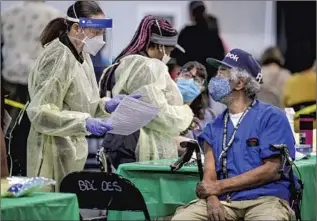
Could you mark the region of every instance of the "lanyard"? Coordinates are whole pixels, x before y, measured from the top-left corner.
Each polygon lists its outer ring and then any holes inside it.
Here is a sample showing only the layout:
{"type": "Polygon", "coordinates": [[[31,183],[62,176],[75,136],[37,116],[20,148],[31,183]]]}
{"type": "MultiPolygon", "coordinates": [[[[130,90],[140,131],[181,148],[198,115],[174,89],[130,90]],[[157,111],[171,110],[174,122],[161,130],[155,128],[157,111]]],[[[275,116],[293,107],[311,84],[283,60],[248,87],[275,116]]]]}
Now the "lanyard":
{"type": "MultiPolygon", "coordinates": [[[[231,146],[233,142],[239,126],[244,118],[251,108],[255,105],[256,101],[254,100],[243,113],[239,120],[237,124],[234,128],[234,130],[227,144],[227,135],[228,125],[229,115],[228,110],[226,113],[224,119],[223,142],[222,140],[222,151],[219,157],[219,161],[221,162],[222,168],[222,172],[224,176],[224,179],[228,178],[227,165],[227,152],[228,150],[231,146]]],[[[230,202],[230,193],[228,193],[227,196],[226,201],[229,202],[230,202]]]]}

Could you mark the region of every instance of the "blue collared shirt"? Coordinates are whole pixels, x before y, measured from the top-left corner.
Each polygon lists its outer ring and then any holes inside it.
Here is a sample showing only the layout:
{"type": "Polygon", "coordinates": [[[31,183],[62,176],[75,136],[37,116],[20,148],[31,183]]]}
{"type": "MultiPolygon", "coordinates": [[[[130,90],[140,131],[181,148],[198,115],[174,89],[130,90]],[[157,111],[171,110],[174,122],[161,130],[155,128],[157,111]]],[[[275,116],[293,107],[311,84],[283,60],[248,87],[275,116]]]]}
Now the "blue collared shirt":
{"type": "MultiPolygon", "coordinates": [[[[263,165],[263,159],[279,154],[279,152],[272,152],[269,148],[271,144],[286,144],[288,148],[291,158],[295,160],[295,142],[293,134],[285,113],[281,109],[257,100],[255,105],[251,108],[242,121],[238,129],[232,145],[227,152],[227,165],[228,177],[234,177],[263,165]],[[258,144],[255,146],[248,145],[247,140],[254,138],[258,140],[258,144]]],[[[290,183],[287,177],[283,176],[280,180],[249,189],[231,193],[231,200],[248,200],[255,199],[262,196],[275,196],[285,200],[289,201],[290,195],[289,187],[290,183]]],[[[224,178],[221,174],[221,163],[219,159],[222,149],[222,145],[224,125],[224,117],[226,112],[225,111],[213,121],[207,124],[203,132],[199,138],[199,142],[207,142],[213,149],[214,156],[216,163],[216,169],[219,180],[224,178]]],[[[227,138],[227,142],[231,137],[234,127],[230,119],[228,121],[227,138]]],[[[225,200],[226,195],[222,195],[219,200],[225,200]]]]}

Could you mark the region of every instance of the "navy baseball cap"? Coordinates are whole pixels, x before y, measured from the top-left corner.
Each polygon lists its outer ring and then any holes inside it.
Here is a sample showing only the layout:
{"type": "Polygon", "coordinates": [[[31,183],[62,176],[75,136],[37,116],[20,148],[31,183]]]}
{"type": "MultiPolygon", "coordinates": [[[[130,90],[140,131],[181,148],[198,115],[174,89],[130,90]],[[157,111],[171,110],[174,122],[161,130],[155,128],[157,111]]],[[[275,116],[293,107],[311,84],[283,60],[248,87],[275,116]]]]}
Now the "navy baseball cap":
{"type": "Polygon", "coordinates": [[[222,65],[230,68],[239,68],[246,71],[252,76],[260,83],[262,83],[262,79],[261,68],[257,61],[254,59],[252,55],[245,51],[241,49],[232,49],[225,57],[222,61],[216,60],[218,59],[208,58],[207,57],[206,62],[216,68],[220,68],[218,67],[222,65]]]}

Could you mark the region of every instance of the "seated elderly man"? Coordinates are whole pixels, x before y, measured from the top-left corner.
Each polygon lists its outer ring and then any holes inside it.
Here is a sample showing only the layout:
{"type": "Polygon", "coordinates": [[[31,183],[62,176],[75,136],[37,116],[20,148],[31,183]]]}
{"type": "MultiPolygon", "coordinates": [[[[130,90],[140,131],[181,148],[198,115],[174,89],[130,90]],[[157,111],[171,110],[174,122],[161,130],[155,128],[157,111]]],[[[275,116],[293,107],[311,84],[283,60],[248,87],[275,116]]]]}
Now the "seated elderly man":
{"type": "Polygon", "coordinates": [[[249,53],[239,49],[232,49],[221,62],[214,59],[207,59],[208,63],[218,68],[218,75],[210,80],[209,87],[210,93],[213,99],[226,105],[227,109],[213,121],[207,124],[199,139],[204,143],[205,155],[204,176],[203,180],[196,188],[198,199],[177,210],[172,220],[237,220],[241,219],[248,220],[290,220],[293,211],[289,208],[290,191],[290,180],[284,175],[280,175],[281,162],[279,156],[280,152],[270,151],[270,144],[287,144],[291,158],[295,158],[294,138],[286,116],[281,110],[271,105],[256,100],[256,96],[259,91],[262,78],[259,65],[249,53]]]}

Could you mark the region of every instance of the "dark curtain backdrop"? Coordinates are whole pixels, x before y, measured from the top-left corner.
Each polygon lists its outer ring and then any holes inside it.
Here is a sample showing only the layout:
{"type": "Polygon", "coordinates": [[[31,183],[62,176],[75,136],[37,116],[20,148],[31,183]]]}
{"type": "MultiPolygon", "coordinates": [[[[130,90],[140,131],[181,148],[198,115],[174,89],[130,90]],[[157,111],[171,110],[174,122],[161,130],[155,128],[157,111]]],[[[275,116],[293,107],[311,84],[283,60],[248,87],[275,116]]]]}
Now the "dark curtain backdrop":
{"type": "Polygon", "coordinates": [[[316,1],[276,1],[276,22],[277,44],[281,49],[285,57],[286,62],[284,66],[292,72],[292,73],[296,72],[301,71],[307,67],[311,61],[316,58],[316,1]]]}

